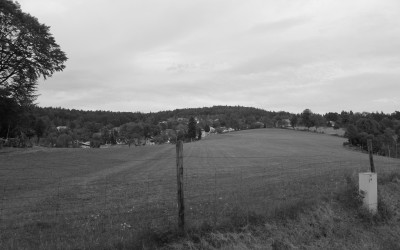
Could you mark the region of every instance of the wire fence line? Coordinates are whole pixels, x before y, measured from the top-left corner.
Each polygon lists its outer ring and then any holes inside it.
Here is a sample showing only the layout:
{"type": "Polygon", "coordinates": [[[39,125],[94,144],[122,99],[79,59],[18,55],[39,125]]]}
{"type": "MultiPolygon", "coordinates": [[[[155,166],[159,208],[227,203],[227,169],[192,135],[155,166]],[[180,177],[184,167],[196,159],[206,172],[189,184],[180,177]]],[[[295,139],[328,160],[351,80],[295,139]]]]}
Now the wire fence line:
{"type": "MultiPolygon", "coordinates": [[[[121,165],[119,173],[101,169],[95,176],[87,174],[85,167],[65,167],[58,169],[47,167],[24,167],[18,168],[0,167],[0,227],[1,233],[0,244],[4,246],[28,246],[33,242],[38,246],[52,242],[83,242],[89,237],[100,237],[106,233],[125,238],[145,228],[154,228],[177,224],[177,209],[176,156],[157,158],[135,159],[129,162],[138,166],[133,172],[128,165],[121,165]]],[[[368,170],[368,157],[361,154],[359,159],[343,159],[339,157],[323,155],[305,156],[250,156],[218,155],[208,152],[197,155],[189,150],[183,157],[184,173],[185,216],[188,224],[197,225],[205,222],[216,225],[224,220],[238,209],[248,214],[275,210],[296,202],[319,196],[333,194],[345,185],[345,176],[368,170]]],[[[378,157],[376,163],[378,173],[400,171],[399,160],[378,157]]]]}

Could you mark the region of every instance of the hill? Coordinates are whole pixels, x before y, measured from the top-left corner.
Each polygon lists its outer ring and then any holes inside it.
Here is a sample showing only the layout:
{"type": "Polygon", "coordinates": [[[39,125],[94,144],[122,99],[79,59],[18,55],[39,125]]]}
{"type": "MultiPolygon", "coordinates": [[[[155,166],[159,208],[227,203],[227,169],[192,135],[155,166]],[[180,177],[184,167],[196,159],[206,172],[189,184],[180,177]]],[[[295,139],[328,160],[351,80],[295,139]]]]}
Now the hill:
{"type": "Polygon", "coordinates": [[[30,146],[34,144],[51,147],[76,147],[83,146],[100,147],[100,145],[131,144],[138,145],[172,143],[179,139],[190,141],[203,138],[205,132],[212,131],[218,133],[233,131],[271,127],[288,128],[302,128],[309,131],[326,131],[330,130],[329,134],[338,134],[347,136],[349,145],[366,150],[368,138],[373,140],[373,152],[379,154],[398,158],[400,150],[398,146],[400,139],[400,112],[397,111],[391,114],[377,113],[356,113],[343,111],[339,113],[330,112],[323,115],[314,113],[307,108],[300,114],[293,114],[283,111],[277,112],[249,107],[233,106],[215,106],[201,108],[179,109],[152,113],[68,110],[70,109],[32,107],[31,111],[18,115],[6,116],[0,120],[0,145],[20,147],[30,146]],[[191,117],[193,120],[191,129],[189,129],[189,121],[191,117]]]}
{"type": "Polygon", "coordinates": [[[4,119],[5,125],[0,127],[0,137],[7,138],[19,138],[20,142],[25,136],[29,139],[26,145],[38,144],[46,146],[69,147],[77,146],[76,141],[90,142],[92,146],[98,146],[102,144],[116,144],[117,142],[126,143],[134,141],[143,141],[147,139],[152,139],[158,143],[174,140],[179,136],[186,137],[189,117],[195,117],[197,122],[197,136],[207,126],[217,128],[228,128],[239,130],[274,126],[276,114],[290,116],[285,112],[273,112],[249,107],[231,106],[215,106],[202,108],[180,109],[169,111],[163,111],[155,113],[94,111],[73,110],[58,108],[49,108],[33,107],[31,111],[20,118],[18,122],[20,126],[14,128],[8,125],[16,124],[4,119]]]}

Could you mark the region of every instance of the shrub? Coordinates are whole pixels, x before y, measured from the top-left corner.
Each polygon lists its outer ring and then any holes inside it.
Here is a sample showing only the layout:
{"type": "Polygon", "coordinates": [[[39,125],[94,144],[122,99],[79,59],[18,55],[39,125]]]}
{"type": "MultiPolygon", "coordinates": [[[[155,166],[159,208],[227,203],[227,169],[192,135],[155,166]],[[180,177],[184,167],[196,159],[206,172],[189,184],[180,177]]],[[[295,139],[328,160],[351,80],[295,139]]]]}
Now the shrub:
{"type": "Polygon", "coordinates": [[[93,148],[100,148],[101,142],[100,140],[92,139],[90,142],[90,147],[93,148]]]}
{"type": "Polygon", "coordinates": [[[340,129],[340,124],[336,122],[333,127],[335,130],[340,129]]]}
{"type": "Polygon", "coordinates": [[[72,141],[73,141],[72,137],[66,134],[62,134],[58,136],[56,142],[56,147],[69,147],[70,143],[72,146],[72,141]]]}

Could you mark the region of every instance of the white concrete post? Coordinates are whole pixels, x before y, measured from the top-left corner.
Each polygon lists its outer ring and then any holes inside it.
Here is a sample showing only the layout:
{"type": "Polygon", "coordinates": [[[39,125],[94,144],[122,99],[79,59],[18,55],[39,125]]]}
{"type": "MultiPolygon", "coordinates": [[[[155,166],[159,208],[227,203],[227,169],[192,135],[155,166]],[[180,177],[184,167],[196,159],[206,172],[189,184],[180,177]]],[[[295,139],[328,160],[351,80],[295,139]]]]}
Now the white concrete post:
{"type": "Polygon", "coordinates": [[[377,213],[377,207],[378,203],[377,198],[377,174],[375,173],[368,172],[364,173],[359,173],[359,192],[360,194],[363,198],[363,202],[366,208],[373,213],[377,213]]]}

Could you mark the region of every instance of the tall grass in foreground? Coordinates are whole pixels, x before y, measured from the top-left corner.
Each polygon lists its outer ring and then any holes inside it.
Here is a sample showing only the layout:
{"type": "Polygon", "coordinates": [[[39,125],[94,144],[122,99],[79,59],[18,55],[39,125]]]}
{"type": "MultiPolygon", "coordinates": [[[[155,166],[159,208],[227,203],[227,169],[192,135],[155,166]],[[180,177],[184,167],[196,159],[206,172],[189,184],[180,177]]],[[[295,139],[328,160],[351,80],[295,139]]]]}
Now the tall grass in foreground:
{"type": "Polygon", "coordinates": [[[297,249],[400,249],[400,225],[400,174],[395,172],[378,174],[379,203],[377,215],[372,215],[364,209],[358,194],[358,177],[355,173],[344,178],[345,183],[331,190],[317,182],[308,182],[308,185],[293,184],[299,195],[308,192],[315,195],[291,196],[279,201],[278,196],[288,194],[284,192],[270,197],[271,204],[264,209],[253,206],[250,210],[243,201],[230,203],[230,207],[216,217],[214,212],[204,214],[205,217],[188,220],[185,234],[180,233],[176,226],[176,218],[167,216],[163,219],[149,220],[152,216],[160,215],[158,209],[149,210],[145,213],[118,213],[116,209],[101,212],[95,211],[69,215],[43,214],[41,218],[35,217],[33,212],[25,215],[26,221],[20,225],[16,224],[7,226],[8,230],[0,234],[1,249],[297,249]]]}
{"type": "Polygon", "coordinates": [[[364,208],[361,199],[358,194],[358,175],[347,176],[347,184],[333,195],[289,203],[271,213],[249,214],[239,209],[232,213],[230,219],[217,227],[206,224],[201,227],[189,229],[186,235],[178,240],[174,240],[161,249],[400,249],[400,174],[395,172],[390,174],[383,174],[379,176],[379,198],[378,213],[373,215],[364,208]]]}

